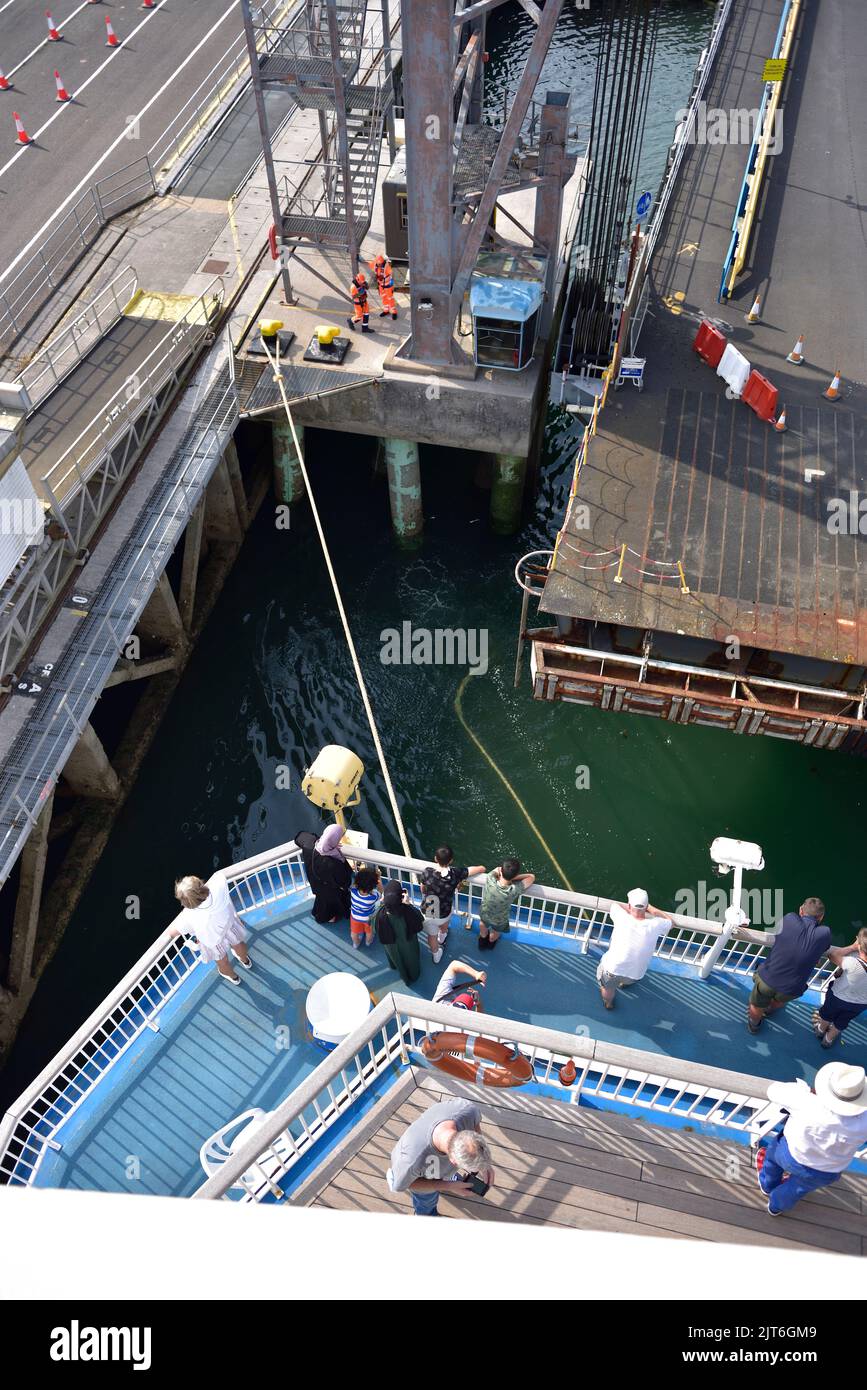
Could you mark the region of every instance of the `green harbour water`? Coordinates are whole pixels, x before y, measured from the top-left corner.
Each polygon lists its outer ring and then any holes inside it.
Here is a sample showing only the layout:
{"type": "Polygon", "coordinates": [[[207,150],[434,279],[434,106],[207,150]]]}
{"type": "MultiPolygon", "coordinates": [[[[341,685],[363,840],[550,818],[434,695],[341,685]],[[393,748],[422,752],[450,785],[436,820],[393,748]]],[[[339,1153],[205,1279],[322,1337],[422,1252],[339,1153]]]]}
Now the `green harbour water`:
{"type": "MultiPolygon", "coordinates": [[[[562,883],[531,822],[577,890],[620,897],[640,883],[662,909],[690,910],[684,894],[693,893],[697,912],[721,883],[712,873],[707,847],[716,835],[759,841],[768,867],[746,882],[789,910],[812,892],[824,897],[837,941],[850,940],[854,924],[866,916],[862,882],[864,762],[838,754],[637,717],[533,702],[526,661],[519,689],[513,679],[520,597],[512,572],[522,553],[551,547],[565,508],[579,433],[569,417],[550,407],[538,489],[516,537],[496,538],[487,525],[489,494],[477,484],[477,459],[450,450],[421,450],[426,529],[421,549],[401,553],[390,538],[386,483],[374,471],[374,440],[308,432],[310,471],[413,852],[426,857],[445,839],[465,862],[491,864],[512,853],[545,884],[562,883]],[[416,628],[474,629],[487,632],[489,670],[466,682],[463,717],[518,794],[520,807],[472,742],[456,715],[455,700],[465,667],[382,664],[383,632],[409,622],[416,628]]],[[[57,1050],[174,915],[173,878],[188,872],[201,874],[272,847],[321,822],[299,789],[302,774],[324,743],[344,743],[361,754],[367,769],[352,825],[369,832],[372,846],[397,851],[399,845],[309,510],[296,508],[289,531],[276,530],[270,499],[263,505],[59,950],[42,980],[0,1083],[0,1099],[7,1104],[57,1050]],[[140,918],[128,921],[125,904],[132,895],[141,901],[140,918]]],[[[653,190],[714,9],[701,0],[666,2],[642,175],[653,190]]],[[[580,113],[592,71],[585,15],[573,11],[552,52],[542,85],[573,84],[580,113]]],[[[510,13],[489,27],[491,101],[513,73],[533,26],[527,15],[510,13]],[[510,63],[498,60],[510,40],[510,63]]]]}

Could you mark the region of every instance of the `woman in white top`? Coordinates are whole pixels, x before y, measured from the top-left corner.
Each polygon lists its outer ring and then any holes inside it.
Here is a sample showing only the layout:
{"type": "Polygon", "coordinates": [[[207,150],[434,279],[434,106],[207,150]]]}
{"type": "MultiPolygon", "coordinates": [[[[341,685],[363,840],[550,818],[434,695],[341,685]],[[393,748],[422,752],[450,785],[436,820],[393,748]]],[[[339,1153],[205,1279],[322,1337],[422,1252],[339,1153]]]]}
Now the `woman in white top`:
{"type": "Polygon", "coordinates": [[[175,896],[182,906],[179,922],[172,930],[173,935],[189,934],[195,937],[204,960],[216,962],[218,971],[231,985],[240,985],[240,978],[235,972],[229,957],[230,949],[243,969],[250,969],[252,965],[246,944],[249,932],[233,907],[224,871],[216,871],[207,882],[192,874],[179,880],[175,883],[175,896]]]}

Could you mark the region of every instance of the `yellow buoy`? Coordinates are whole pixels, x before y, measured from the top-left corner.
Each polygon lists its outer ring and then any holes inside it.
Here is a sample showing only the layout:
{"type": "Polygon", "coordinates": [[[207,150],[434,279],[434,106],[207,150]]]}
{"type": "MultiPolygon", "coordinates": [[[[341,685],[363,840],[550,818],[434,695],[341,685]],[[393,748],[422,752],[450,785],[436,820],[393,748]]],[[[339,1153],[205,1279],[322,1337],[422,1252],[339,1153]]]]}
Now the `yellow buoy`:
{"type": "Polygon", "coordinates": [[[339,327],[332,325],[317,325],[315,331],[315,335],[320,345],[329,345],[340,335],[340,331],[339,327]]]}
{"type": "Polygon", "coordinates": [[[274,337],[284,326],[283,322],[275,319],[261,320],[258,327],[262,337],[274,337]]]}

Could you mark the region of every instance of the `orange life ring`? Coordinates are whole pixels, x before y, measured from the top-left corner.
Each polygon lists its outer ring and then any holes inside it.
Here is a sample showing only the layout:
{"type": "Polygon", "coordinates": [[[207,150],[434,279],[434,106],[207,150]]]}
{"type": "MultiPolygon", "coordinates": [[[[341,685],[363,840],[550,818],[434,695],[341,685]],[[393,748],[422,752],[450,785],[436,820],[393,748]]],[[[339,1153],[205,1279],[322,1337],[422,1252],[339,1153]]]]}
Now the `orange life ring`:
{"type": "Polygon", "coordinates": [[[529,1059],[517,1050],[495,1041],[462,1033],[442,1032],[422,1041],[422,1053],[432,1065],[460,1079],[484,1086],[499,1088],[509,1088],[527,1084],[533,1077],[533,1069],[529,1059]]]}
{"type": "Polygon", "coordinates": [[[279,259],[279,251],[277,241],[276,225],[272,223],[268,235],[268,239],[271,258],[275,260],[279,259]]]}

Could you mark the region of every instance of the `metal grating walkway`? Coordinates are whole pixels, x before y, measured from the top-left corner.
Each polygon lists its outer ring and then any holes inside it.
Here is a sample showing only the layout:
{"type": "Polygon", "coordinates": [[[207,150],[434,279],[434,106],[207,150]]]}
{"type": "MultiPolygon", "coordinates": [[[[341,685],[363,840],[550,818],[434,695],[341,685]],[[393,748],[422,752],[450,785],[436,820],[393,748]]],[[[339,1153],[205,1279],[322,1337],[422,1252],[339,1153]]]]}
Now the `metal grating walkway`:
{"type": "MultiPolygon", "coordinates": [[[[290,403],[372,383],[382,376],[347,372],[339,367],[322,367],[303,365],[281,364],[281,373],[290,403]]],[[[244,361],[239,378],[239,407],[242,415],[254,415],[272,410],[282,404],[281,396],[269,366],[262,367],[248,360],[244,361]]]]}
{"type": "Polygon", "coordinates": [[[57,778],[117,660],[122,644],[132,631],[170,555],[179,540],[238,420],[237,398],[223,344],[217,360],[205,363],[201,375],[212,374],[208,386],[192,385],[181,398],[176,414],[189,420],[109,572],[94,595],[88,615],[81,620],[54,669],[49,686],[34,703],[33,712],[12,747],[0,775],[0,884],[6,879],[47,794],[57,778]]]}

